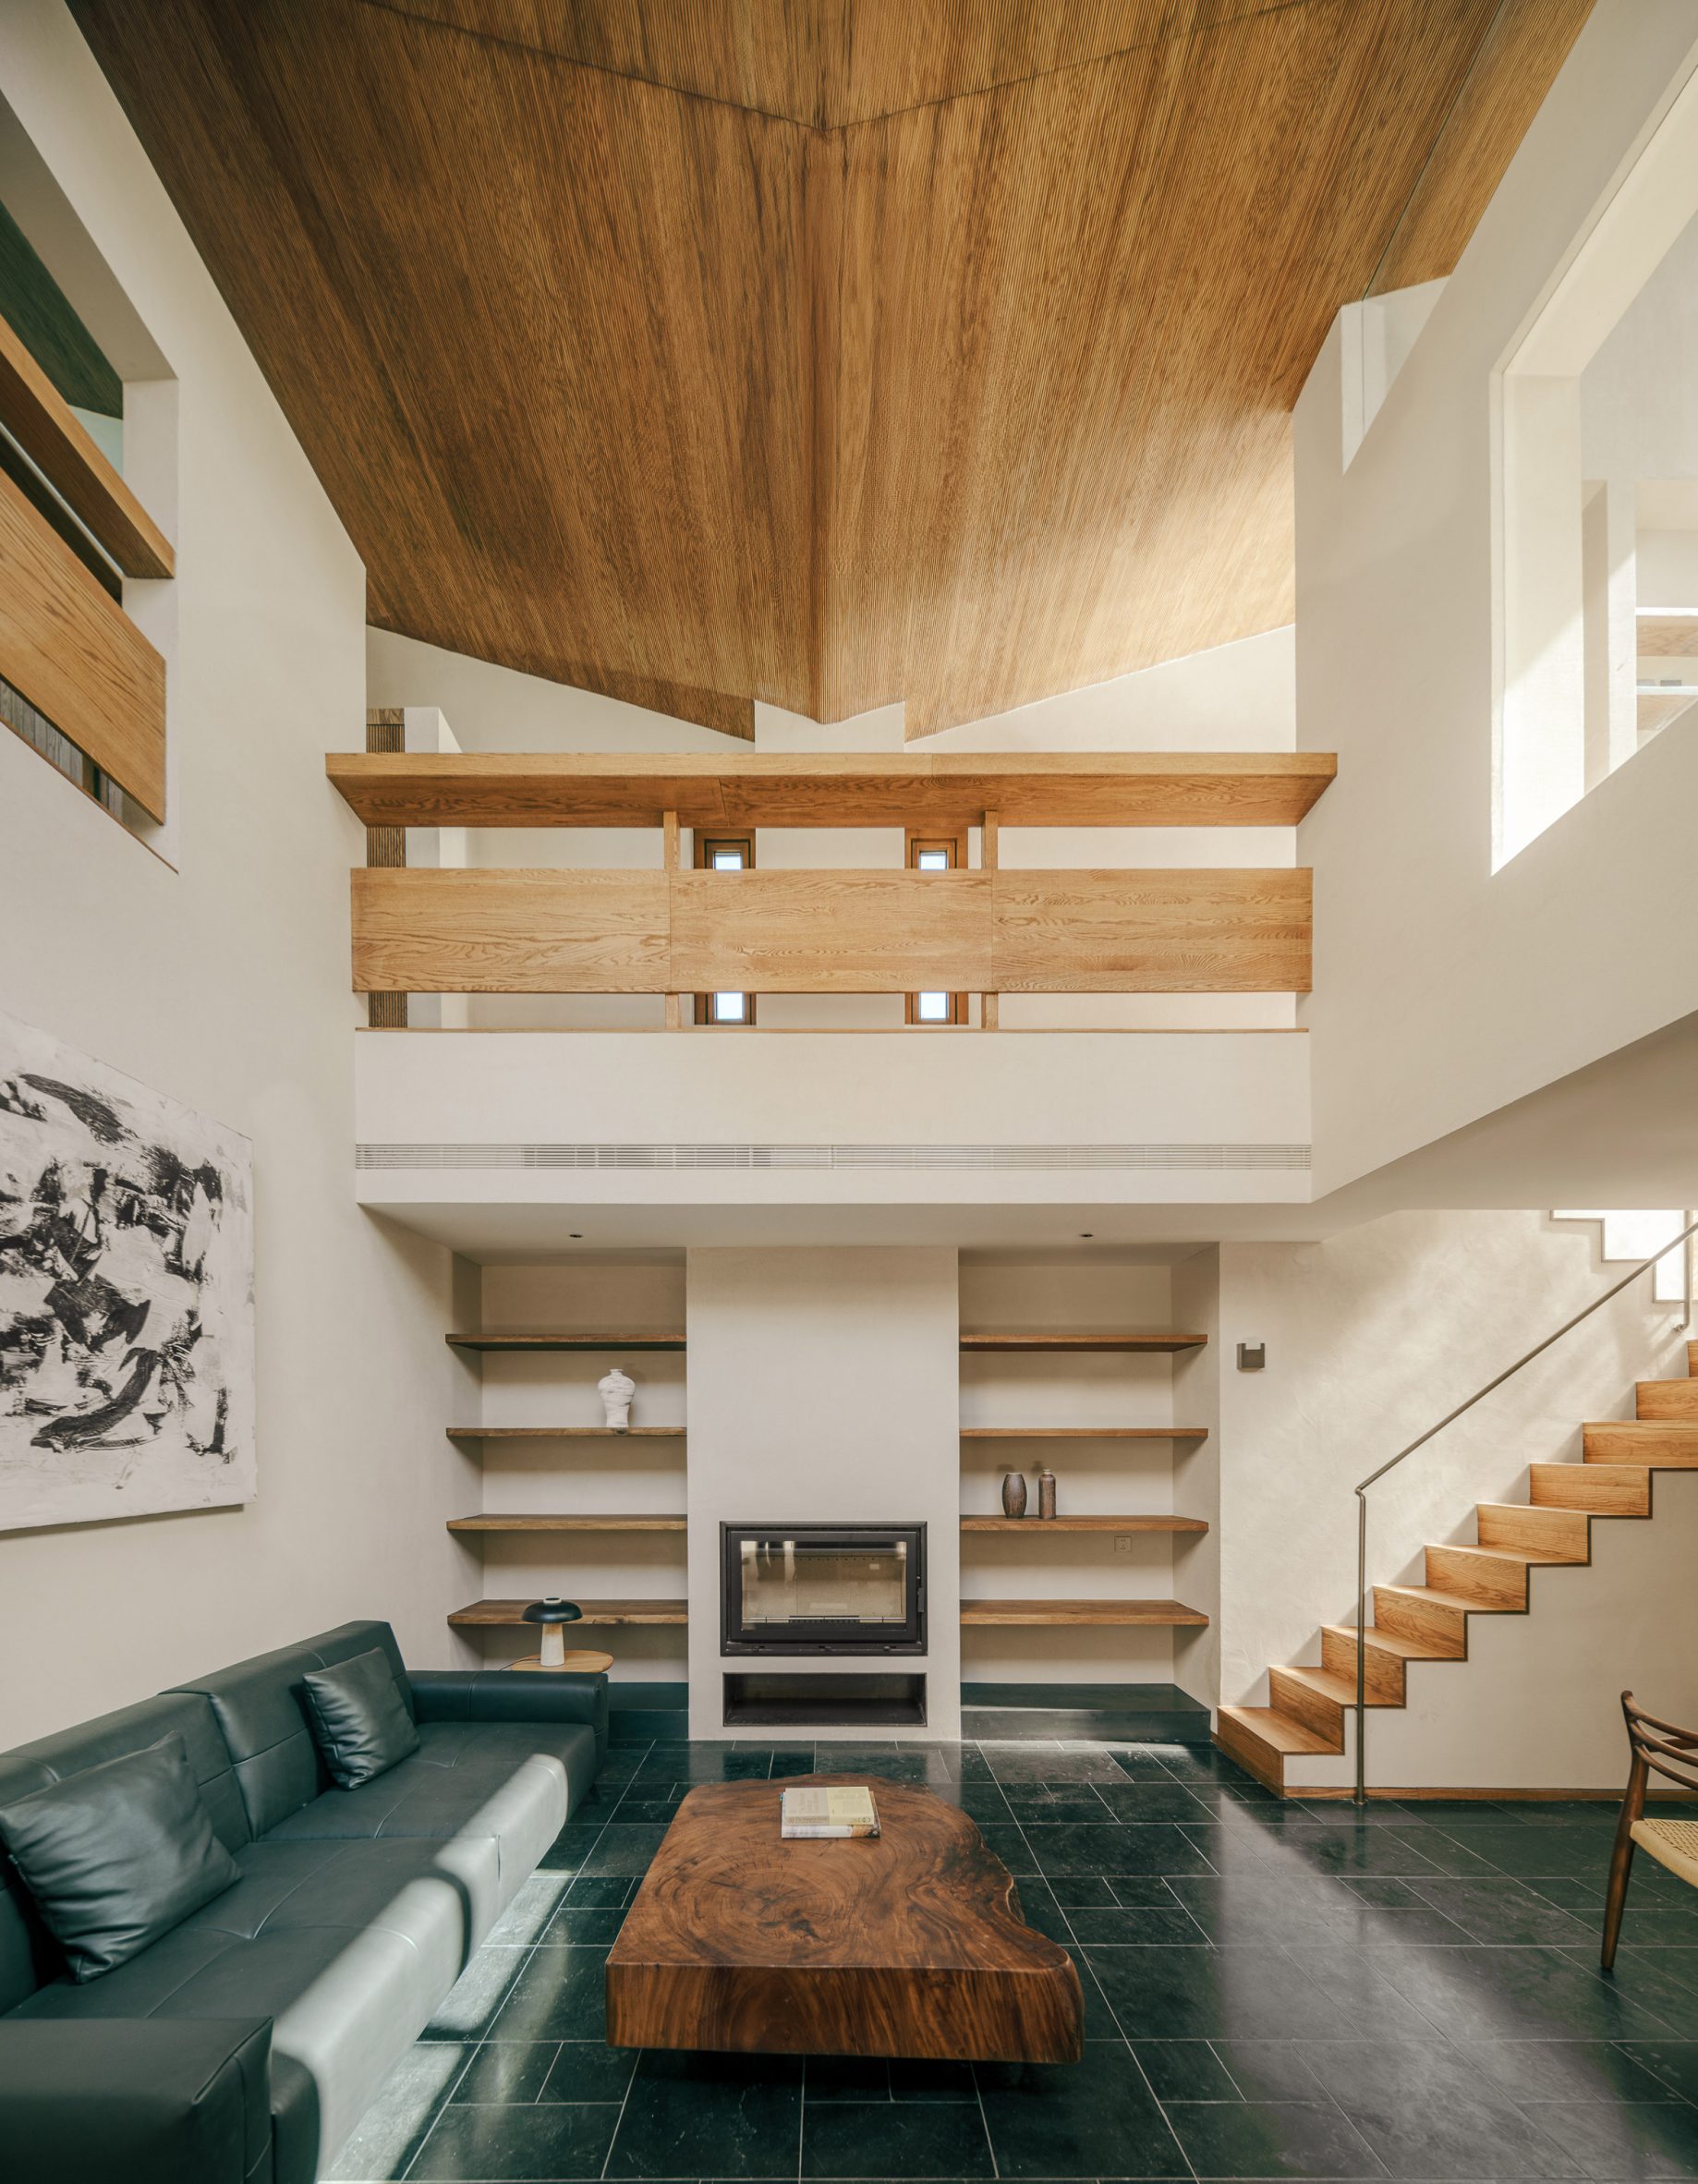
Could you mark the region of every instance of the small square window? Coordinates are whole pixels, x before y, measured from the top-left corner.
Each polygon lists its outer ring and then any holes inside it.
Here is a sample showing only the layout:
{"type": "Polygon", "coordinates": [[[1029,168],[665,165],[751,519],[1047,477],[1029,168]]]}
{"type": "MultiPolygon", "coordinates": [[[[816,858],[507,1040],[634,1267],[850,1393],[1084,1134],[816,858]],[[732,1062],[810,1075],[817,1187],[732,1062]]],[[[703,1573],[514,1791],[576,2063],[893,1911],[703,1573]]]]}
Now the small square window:
{"type": "Polygon", "coordinates": [[[712,869],[721,871],[743,869],[746,865],[742,850],[728,850],[717,849],[712,852],[712,869]]]}
{"type": "Polygon", "coordinates": [[[746,1020],[746,995],[739,991],[718,992],[711,997],[713,1021],[717,1023],[741,1023],[746,1020]]]}
{"type": "Polygon", "coordinates": [[[923,1023],[947,1024],[952,1019],[952,996],[948,991],[920,991],[916,998],[916,1019],[923,1023]]]}
{"type": "Polygon", "coordinates": [[[916,853],[916,868],[925,871],[941,871],[952,868],[949,852],[941,849],[922,849],[916,853]]]}

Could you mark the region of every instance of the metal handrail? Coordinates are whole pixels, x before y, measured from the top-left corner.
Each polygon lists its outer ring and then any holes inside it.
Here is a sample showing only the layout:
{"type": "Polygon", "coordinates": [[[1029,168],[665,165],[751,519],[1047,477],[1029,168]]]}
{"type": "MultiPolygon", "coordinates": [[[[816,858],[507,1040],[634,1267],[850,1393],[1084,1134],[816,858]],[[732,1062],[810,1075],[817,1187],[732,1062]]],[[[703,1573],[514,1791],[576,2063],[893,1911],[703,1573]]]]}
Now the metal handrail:
{"type": "Polygon", "coordinates": [[[1356,1622],[1355,1767],[1354,1803],[1365,1805],[1366,1622],[1367,1492],[1374,1485],[1657,1264],[1673,1250],[1685,1244],[1687,1325],[1691,1329],[1692,1289],[1692,1240],[1698,1232],[1698,1219],[1693,1219],[1678,1234],[1533,1348],[1360,1482],[1354,1489],[1358,1503],[1357,1606],[1356,1622]]]}

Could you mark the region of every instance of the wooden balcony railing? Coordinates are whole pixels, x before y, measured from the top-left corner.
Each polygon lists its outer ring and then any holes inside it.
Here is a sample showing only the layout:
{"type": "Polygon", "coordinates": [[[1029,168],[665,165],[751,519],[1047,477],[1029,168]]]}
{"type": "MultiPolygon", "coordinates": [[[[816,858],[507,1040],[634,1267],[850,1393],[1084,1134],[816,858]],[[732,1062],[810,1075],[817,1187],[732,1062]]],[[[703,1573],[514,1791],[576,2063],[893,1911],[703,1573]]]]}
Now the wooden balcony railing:
{"type": "Polygon", "coordinates": [[[124,576],[160,578],[174,574],[172,548],[5,321],[0,318],[0,422],[57,495],[54,522],[11,475],[0,473],[0,676],[154,819],[164,819],[165,799],[165,664],[70,540],[79,537],[67,509],[124,576]]]}

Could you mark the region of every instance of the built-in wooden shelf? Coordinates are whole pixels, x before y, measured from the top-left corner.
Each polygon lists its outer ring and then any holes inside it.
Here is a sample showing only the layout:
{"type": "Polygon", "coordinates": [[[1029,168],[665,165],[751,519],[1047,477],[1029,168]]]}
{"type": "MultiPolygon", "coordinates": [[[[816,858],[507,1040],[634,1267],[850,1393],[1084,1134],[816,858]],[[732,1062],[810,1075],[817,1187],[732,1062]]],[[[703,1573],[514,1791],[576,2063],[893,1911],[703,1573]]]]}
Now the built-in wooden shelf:
{"type": "Polygon", "coordinates": [[[668,812],[695,828],[900,826],[959,833],[994,810],[1004,826],[1292,826],[1306,813],[1336,775],[1336,757],[1327,753],[1171,753],[633,754],[332,753],[325,761],[328,778],[365,825],[416,827],[458,826],[660,827],[668,812]]]}
{"type": "Polygon", "coordinates": [[[1172,1426],[962,1427],[959,1434],[962,1440],[1121,1440],[1142,1441],[1201,1440],[1207,1438],[1208,1428],[1201,1426],[1172,1426]]]}
{"type": "Polygon", "coordinates": [[[964,1599],[960,1616],[963,1626],[1207,1626],[1208,1617],[1175,1600],[1144,1599],[964,1599]]]}
{"type": "MultiPolygon", "coordinates": [[[[573,1630],[588,1626],[612,1627],[685,1624],[687,1620],[686,1603],[682,1599],[578,1599],[582,1616],[573,1630]]],[[[528,1598],[479,1600],[448,1616],[449,1624],[461,1628],[533,1628],[524,1621],[523,1610],[529,1603],[528,1598]]]]}
{"type": "Polygon", "coordinates": [[[445,1429],[450,1440],[523,1439],[608,1439],[685,1438],[686,1430],[683,1426],[634,1427],[620,1431],[603,1426],[528,1426],[503,1427],[470,1426],[445,1429]]]}
{"type": "Polygon", "coordinates": [[[1655,609],[1639,608],[1636,614],[1636,648],[1639,657],[1679,657],[1698,654],[1698,608],[1655,609]]]}
{"type": "Polygon", "coordinates": [[[446,1529],[455,1534],[488,1534],[547,1532],[685,1532],[688,1522],[684,1514],[482,1514],[449,1521],[446,1529]]]}
{"type": "Polygon", "coordinates": [[[1207,1345],[1206,1334],[1165,1330],[1146,1332],[1090,1333],[1036,1332],[1017,1333],[962,1333],[959,1346],[964,1353],[1023,1353],[1044,1352],[1072,1353],[1175,1353],[1207,1345]]]}
{"type": "Polygon", "coordinates": [[[1176,1515],[1149,1514],[1134,1515],[1061,1515],[1047,1519],[1033,1517],[1012,1518],[994,1515],[963,1516],[960,1526],[964,1533],[1052,1534],[1061,1532],[1121,1534],[1160,1533],[1196,1535],[1207,1533],[1208,1525],[1206,1520],[1176,1515]]]}
{"type": "Polygon", "coordinates": [[[551,1333],[455,1332],[445,1335],[448,1345],[468,1352],[566,1352],[620,1350],[632,1352],[683,1351],[687,1347],[684,1334],[551,1333]]]}

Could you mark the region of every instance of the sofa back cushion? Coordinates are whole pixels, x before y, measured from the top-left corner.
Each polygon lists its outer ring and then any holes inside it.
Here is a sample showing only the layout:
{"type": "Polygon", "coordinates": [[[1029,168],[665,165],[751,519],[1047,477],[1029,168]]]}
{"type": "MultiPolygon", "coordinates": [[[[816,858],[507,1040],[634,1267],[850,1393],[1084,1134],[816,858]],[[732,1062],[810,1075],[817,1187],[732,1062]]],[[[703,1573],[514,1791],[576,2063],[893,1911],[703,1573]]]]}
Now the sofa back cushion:
{"type": "Polygon", "coordinates": [[[230,1758],[251,1834],[259,1838],[330,1788],[330,1776],[311,1733],[303,1688],[304,1676],[377,1648],[389,1658],[404,1705],[411,1715],[411,1694],[392,1630],[386,1623],[361,1620],[233,1666],[178,1687],[209,1702],[230,1758]]]}
{"type": "Polygon", "coordinates": [[[0,1804],[0,1840],[65,1956],[72,1980],[83,1984],[131,1960],[241,1878],[236,1861],[215,1836],[181,1736],[175,1731],[139,1753],[119,1756],[0,1804]]]}
{"type": "MultiPolygon", "coordinates": [[[[251,1838],[245,1808],[210,1702],[199,1695],[166,1693],[0,1754],[0,1805],[117,1757],[139,1753],[174,1733],[181,1737],[214,1834],[226,1850],[236,1850],[251,1838]]],[[[9,1860],[0,1854],[0,2016],[65,1971],[64,1955],[49,1936],[9,1860]]]]}

